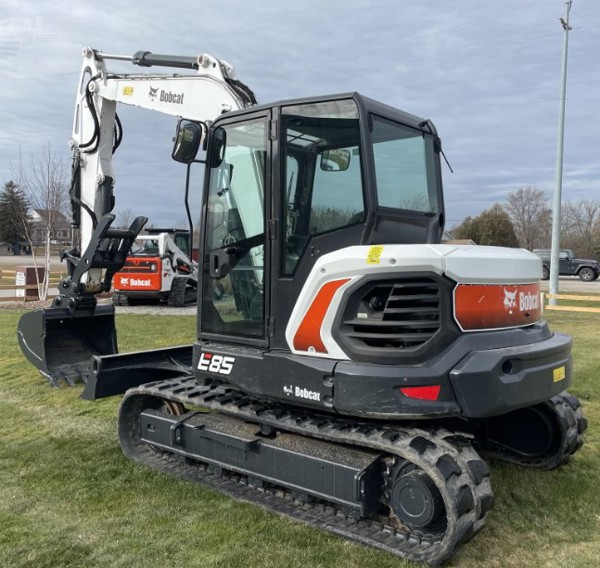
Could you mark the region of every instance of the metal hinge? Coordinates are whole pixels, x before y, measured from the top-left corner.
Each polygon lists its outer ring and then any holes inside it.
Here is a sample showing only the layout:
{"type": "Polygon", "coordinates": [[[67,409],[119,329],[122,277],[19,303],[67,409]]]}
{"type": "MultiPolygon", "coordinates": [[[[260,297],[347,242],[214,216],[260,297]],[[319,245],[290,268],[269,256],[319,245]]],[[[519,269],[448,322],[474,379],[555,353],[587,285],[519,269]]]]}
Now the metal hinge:
{"type": "Polygon", "coordinates": [[[268,334],[270,338],[273,338],[275,334],[275,318],[271,315],[268,319],[267,324],[268,330],[268,334]]]}
{"type": "Polygon", "coordinates": [[[267,222],[267,236],[268,240],[273,240],[277,238],[277,231],[278,219],[272,219],[267,222]]]}
{"type": "Polygon", "coordinates": [[[277,135],[277,120],[273,120],[275,119],[269,121],[269,140],[276,140],[278,136],[277,135]]]}

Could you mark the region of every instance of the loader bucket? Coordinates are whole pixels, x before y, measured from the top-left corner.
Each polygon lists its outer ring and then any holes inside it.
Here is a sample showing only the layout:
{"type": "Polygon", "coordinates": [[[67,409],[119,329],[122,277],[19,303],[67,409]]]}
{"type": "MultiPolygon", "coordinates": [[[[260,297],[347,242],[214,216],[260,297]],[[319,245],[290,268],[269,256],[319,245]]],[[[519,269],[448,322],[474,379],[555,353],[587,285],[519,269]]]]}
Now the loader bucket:
{"type": "Polygon", "coordinates": [[[108,355],[117,353],[117,342],[113,305],[97,305],[94,309],[84,310],[71,314],[67,308],[55,307],[27,312],[21,318],[18,325],[18,342],[25,357],[57,388],[62,379],[72,386],[79,380],[86,382],[88,377],[91,357],[97,355],[108,355]]]}

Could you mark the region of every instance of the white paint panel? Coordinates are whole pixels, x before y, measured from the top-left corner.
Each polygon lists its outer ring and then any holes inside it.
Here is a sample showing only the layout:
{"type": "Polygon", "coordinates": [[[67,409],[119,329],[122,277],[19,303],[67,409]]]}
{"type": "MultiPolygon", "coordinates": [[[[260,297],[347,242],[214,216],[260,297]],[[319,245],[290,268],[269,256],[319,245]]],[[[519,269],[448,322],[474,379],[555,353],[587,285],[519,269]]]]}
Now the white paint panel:
{"type": "Polygon", "coordinates": [[[515,284],[536,282],[540,280],[542,263],[539,257],[523,249],[516,249],[470,245],[420,244],[416,245],[384,245],[377,263],[368,263],[370,246],[349,247],[324,255],[317,261],[305,283],[290,317],[286,330],[286,340],[293,353],[303,353],[293,349],[293,338],[314,298],[323,285],[330,281],[349,277],[353,280],[337,290],[323,321],[321,336],[329,354],[310,354],[327,358],[350,359],[332,337],[331,331],[334,319],[340,308],[341,298],[345,289],[363,276],[377,274],[387,275],[392,273],[400,275],[410,272],[428,272],[447,276],[458,283],[471,284],[515,284]]]}

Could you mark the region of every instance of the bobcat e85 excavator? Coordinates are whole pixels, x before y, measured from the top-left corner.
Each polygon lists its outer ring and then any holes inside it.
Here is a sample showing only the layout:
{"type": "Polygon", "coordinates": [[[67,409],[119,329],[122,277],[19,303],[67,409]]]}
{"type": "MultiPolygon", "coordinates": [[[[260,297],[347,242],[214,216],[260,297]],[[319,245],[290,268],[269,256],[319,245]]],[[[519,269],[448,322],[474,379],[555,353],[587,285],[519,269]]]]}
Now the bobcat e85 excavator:
{"type": "Polygon", "coordinates": [[[480,455],[547,470],[562,465],[581,446],[586,425],[578,400],[564,391],[572,382],[571,338],[551,331],[542,317],[539,291],[541,260],[525,250],[439,244],[445,219],[440,168],[441,143],[433,124],[355,93],[300,99],[258,106],[250,90],[235,79],[231,66],[211,57],[159,56],[144,51],[127,58],[85,49],[74,127],[73,224],[80,229],[80,247],[65,253],[70,272],[51,308],[23,315],[17,333],[25,356],[52,382],[82,376],[86,382],[83,398],[92,399],[123,393],[117,428],[124,453],[135,461],[206,484],[231,495],[361,543],[371,545],[409,559],[438,565],[482,528],[493,503],[488,467],[480,455]],[[120,138],[116,101],[181,116],[172,157],[190,166],[203,142],[206,150],[198,292],[198,332],[193,345],[118,355],[113,306],[97,304],[93,294],[109,288],[145,218],[136,219],[129,230],[112,230],[113,186],[111,158],[120,138]],[[109,74],[106,61],[123,58],[145,67],[156,65],[197,71],[189,75],[109,74]]]}

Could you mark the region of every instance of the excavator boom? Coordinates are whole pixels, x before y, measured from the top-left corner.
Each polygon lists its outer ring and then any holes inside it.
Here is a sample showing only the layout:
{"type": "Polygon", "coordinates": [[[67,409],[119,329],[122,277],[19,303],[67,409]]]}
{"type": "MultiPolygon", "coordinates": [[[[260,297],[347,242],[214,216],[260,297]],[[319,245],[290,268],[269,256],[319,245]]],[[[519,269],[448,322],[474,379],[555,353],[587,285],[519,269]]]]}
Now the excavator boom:
{"type": "Polygon", "coordinates": [[[18,341],[25,356],[54,385],[64,378],[70,385],[80,377],[85,381],[90,374],[90,357],[116,354],[118,350],[113,306],[97,304],[96,295],[111,290],[113,276],[123,267],[132,244],[147,221],[147,217],[137,217],[128,229],[113,229],[114,188],[115,180],[111,161],[122,140],[122,126],[117,114],[118,103],[139,107],[193,121],[204,138],[209,124],[223,113],[256,105],[256,100],[251,90],[236,78],[233,67],[225,62],[206,54],[194,57],[152,54],[146,51],[139,51],[132,56],[112,55],[85,47],[76,97],[71,143],[73,154],[72,179],[70,191],[73,236],[71,249],[61,253],[61,260],[66,261],[68,275],[59,286],[59,294],[50,308],[24,314],[18,325],[18,341]],[[126,73],[109,71],[108,62],[126,61],[145,70],[157,66],[178,69],[177,73],[163,74],[148,72],[126,73]]]}

